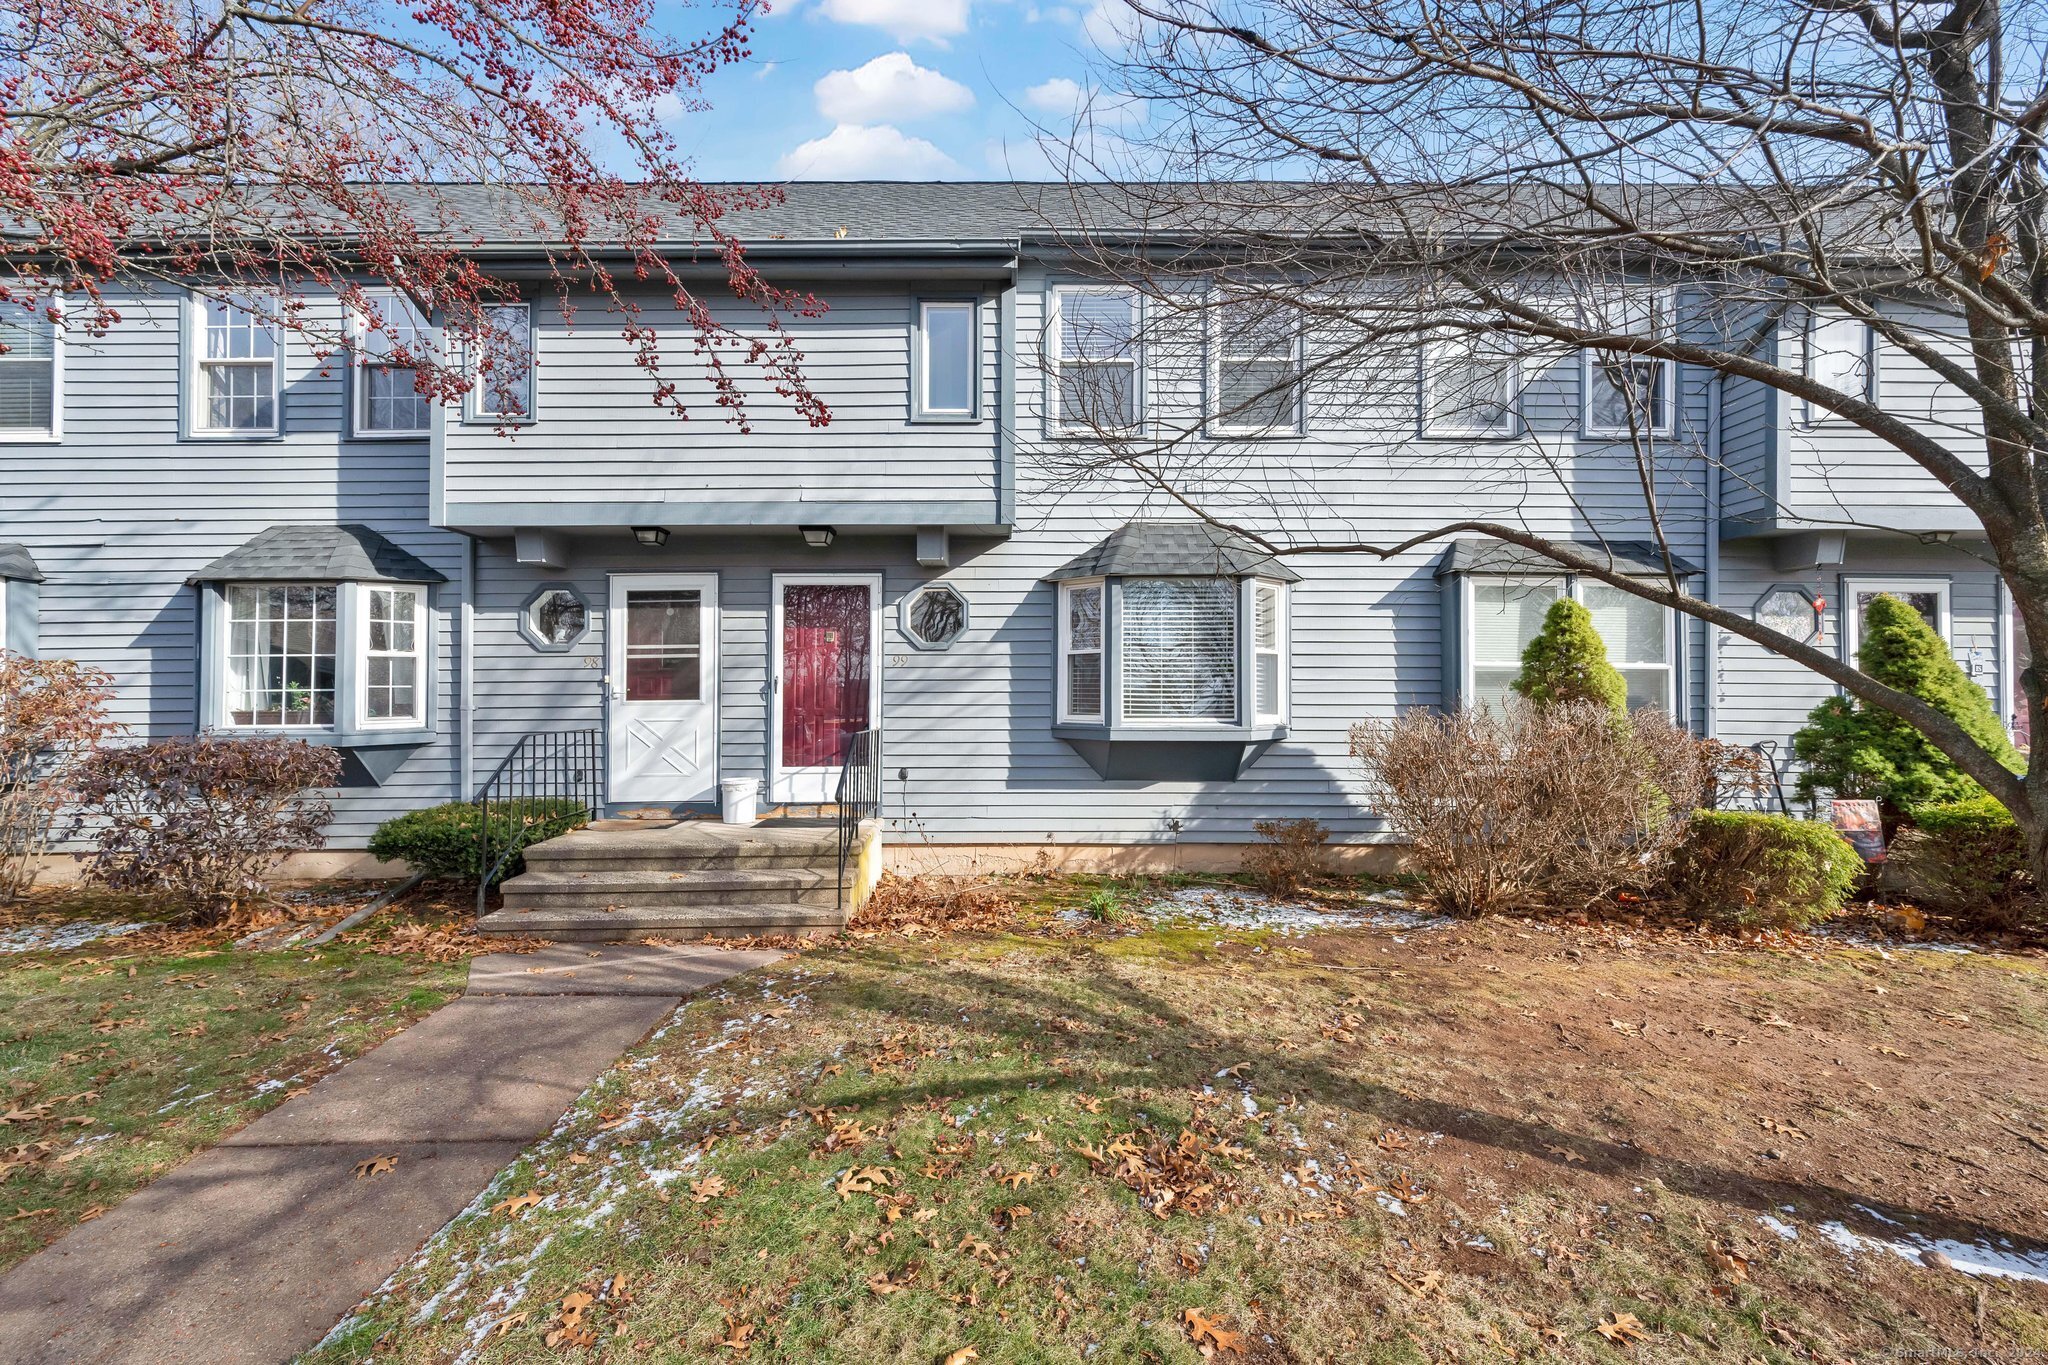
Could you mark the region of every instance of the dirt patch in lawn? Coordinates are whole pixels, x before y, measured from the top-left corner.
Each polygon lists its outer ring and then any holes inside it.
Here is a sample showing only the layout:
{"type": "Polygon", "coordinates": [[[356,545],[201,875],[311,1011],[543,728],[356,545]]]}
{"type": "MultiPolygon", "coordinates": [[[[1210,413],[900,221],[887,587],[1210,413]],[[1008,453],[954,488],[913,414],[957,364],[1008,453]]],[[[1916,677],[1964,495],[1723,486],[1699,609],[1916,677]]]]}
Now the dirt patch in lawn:
{"type": "Polygon", "coordinates": [[[1085,896],[1056,887],[1009,932],[840,942],[708,993],[620,1066],[315,1354],[328,1360],[550,1360],[583,1343],[610,1359],[880,1362],[1605,1360],[1842,1361],[1900,1347],[1990,1352],[2048,1348],[2048,1285],[2024,1277],[2048,1238],[2048,971],[2039,957],[1811,947],[1769,949],[1701,936],[1493,923],[1289,933],[1211,923],[1134,927],[1060,916],[1085,896]]]}

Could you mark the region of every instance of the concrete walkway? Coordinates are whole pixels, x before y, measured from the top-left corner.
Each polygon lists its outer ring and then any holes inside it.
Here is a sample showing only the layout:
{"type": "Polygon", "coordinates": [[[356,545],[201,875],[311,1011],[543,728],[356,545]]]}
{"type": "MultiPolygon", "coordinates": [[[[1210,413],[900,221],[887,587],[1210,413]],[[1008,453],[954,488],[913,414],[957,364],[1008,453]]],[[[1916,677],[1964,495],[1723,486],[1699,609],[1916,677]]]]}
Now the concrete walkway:
{"type": "Polygon", "coordinates": [[[677,947],[559,945],[531,955],[495,954],[473,960],[467,993],[47,1248],[0,1277],[0,1360],[11,1362],[127,1362],[273,1365],[309,1347],[463,1207],[621,1053],[642,1040],[685,994],[776,959],[780,954],[677,947]],[[378,1155],[398,1157],[388,1173],[358,1180],[355,1164],[378,1155]]]}

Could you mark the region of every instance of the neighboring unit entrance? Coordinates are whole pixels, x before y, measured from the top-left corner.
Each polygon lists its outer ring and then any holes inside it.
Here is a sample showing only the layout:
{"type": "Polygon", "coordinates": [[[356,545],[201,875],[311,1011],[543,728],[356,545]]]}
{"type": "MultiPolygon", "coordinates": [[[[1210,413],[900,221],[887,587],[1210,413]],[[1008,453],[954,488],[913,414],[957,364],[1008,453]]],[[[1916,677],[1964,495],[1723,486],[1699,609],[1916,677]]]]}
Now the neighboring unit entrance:
{"type": "Polygon", "coordinates": [[[880,713],[880,680],[877,656],[881,579],[873,575],[777,576],[774,580],[772,636],[774,706],[771,717],[771,797],[776,802],[813,803],[830,802],[854,732],[875,727],[880,713]]]}
{"type": "Polygon", "coordinates": [[[606,627],[610,692],[608,800],[614,803],[676,803],[715,800],[718,771],[717,698],[717,579],[709,574],[638,574],[611,576],[610,608],[606,627]]]}

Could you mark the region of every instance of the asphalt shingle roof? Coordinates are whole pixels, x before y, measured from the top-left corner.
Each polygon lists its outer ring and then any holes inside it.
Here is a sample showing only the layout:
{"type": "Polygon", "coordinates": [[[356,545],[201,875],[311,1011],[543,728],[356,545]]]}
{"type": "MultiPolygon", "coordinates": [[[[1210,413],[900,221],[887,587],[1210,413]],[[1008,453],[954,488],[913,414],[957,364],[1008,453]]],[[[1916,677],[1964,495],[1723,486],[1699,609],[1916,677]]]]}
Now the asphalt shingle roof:
{"type": "Polygon", "coordinates": [[[334,525],[272,525],[189,577],[187,583],[287,581],[383,581],[417,583],[445,583],[447,577],[368,527],[357,524],[334,525]]]}
{"type": "Polygon", "coordinates": [[[1301,576],[1255,544],[1201,522],[1133,521],[1117,529],[1096,545],[1049,574],[1043,581],[1050,582],[1115,575],[1216,577],[1258,576],[1289,582],[1299,581],[1301,576]]]}
{"type": "Polygon", "coordinates": [[[16,542],[0,542],[0,578],[41,583],[46,580],[26,547],[16,542]]]}
{"type": "MultiPolygon", "coordinates": [[[[1525,547],[1487,539],[1462,539],[1453,542],[1445,552],[1435,573],[1438,577],[1458,573],[1481,573],[1564,572],[1557,562],[1525,547]]],[[[1597,560],[1610,562],[1618,572],[1629,575],[1664,575],[1667,569],[1664,549],[1654,542],[1629,540],[1600,543],[1569,542],[1571,547],[1597,560]]],[[[1681,575],[1696,574],[1700,570],[1684,559],[1673,554],[1670,567],[1681,575]]]]}

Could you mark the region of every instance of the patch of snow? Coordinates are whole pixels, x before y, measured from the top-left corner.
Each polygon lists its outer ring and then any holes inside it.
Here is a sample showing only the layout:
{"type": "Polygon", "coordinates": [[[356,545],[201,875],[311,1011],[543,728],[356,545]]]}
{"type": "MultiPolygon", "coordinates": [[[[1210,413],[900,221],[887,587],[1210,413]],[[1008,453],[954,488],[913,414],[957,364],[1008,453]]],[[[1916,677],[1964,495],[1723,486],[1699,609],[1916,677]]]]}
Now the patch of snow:
{"type": "Polygon", "coordinates": [[[1795,1227],[1771,1215],[1759,1215],[1757,1222],[1771,1231],[1784,1241],[1797,1240],[1799,1235],[1795,1227]]]}
{"type": "Polygon", "coordinates": [[[0,954],[15,954],[36,951],[70,951],[102,939],[126,935],[150,927],[146,922],[80,921],[46,925],[30,925],[0,932],[0,954]]]}
{"type": "Polygon", "coordinates": [[[1448,919],[1407,908],[1406,899],[1393,892],[1378,892],[1367,901],[1386,908],[1370,910],[1327,910],[1310,901],[1280,898],[1248,890],[1194,887],[1181,889],[1170,895],[1144,903],[1137,909],[1158,921],[1189,921],[1203,925],[1236,930],[1267,930],[1289,937],[1325,929],[1364,927],[1409,930],[1433,929],[1451,923],[1448,919]]]}
{"type": "Polygon", "coordinates": [[[1939,1253],[1956,1270],[1965,1274],[2048,1284],[2048,1250],[2023,1250],[2003,1239],[1998,1247],[1949,1239],[1932,1239],[1909,1232],[1893,1239],[1860,1233],[1835,1220],[1819,1225],[1819,1233],[1849,1257],[1867,1250],[1881,1250],[1923,1268],[1938,1268],[1927,1259],[1929,1253],[1939,1253]]]}

